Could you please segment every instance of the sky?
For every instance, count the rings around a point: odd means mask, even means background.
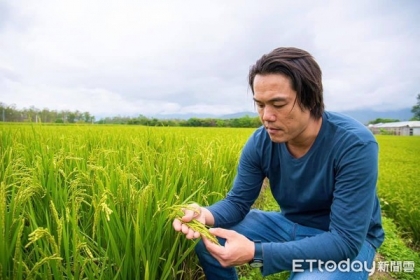
[[[255,112],[251,91],[247,82],[248,69],[263,55],[278,47],[298,47],[312,54],[323,71],[324,98],[326,110],[337,111],[368,109],[383,111],[410,108],[416,104],[416,98],[420,91],[420,1],[410,0],[294,1],[269,0],[253,1],[188,1],[114,1],[108,0],[96,1],[0,0],[0,102],[22,109],[33,106],[39,109],[88,111],[97,117],[184,114],[208,114],[223,115],[246,111]]]

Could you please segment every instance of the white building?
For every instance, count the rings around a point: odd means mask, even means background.
[[[379,134],[383,133],[395,135],[403,135],[408,136],[419,135],[420,137],[420,121],[405,121],[401,122],[383,123],[375,124],[371,124],[367,127],[375,134]]]

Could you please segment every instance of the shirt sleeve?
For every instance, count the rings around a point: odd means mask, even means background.
[[[262,183],[265,177],[262,167],[261,159],[255,146],[258,131],[256,132],[248,140],[243,149],[240,157],[236,175],[233,184],[232,188],[227,195],[226,198],[208,207],[208,208],[214,217],[215,227],[229,227],[241,221],[249,211],[259,194],[261,189]]]

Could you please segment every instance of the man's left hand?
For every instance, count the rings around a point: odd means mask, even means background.
[[[247,263],[253,259],[255,251],[255,247],[253,242],[246,237],[232,230],[228,230],[220,228],[211,228],[210,231],[213,235],[226,239],[225,245],[221,246],[213,243],[209,240],[203,237],[203,241],[207,249],[212,256],[218,260],[223,267],[227,267],[241,265]]]

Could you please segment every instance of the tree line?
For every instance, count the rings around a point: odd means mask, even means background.
[[[186,120],[182,119],[166,119],[148,118],[142,115],[137,116],[139,117],[121,117],[103,118],[96,123],[101,124],[124,124],[133,125],[156,126],[173,126],[196,127],[222,127],[255,128],[261,126],[261,121],[260,123],[259,117],[252,117],[247,115],[240,118],[221,119],[217,118],[190,118]]]
[[[108,124],[124,124],[133,125],[156,126],[175,126],[198,127],[248,127],[252,128],[259,127],[261,123],[258,117],[245,116],[240,118],[223,119],[213,118],[191,118],[186,120],[180,119],[163,119],[151,118],[141,115],[137,117],[124,117],[118,116],[102,118],[95,122],[95,117],[88,112],[64,110],[59,111],[46,108],[41,110],[32,106],[28,109],[25,108],[21,110],[17,109],[15,105],[6,105],[0,101],[0,121],[7,122],[30,122],[53,123],[85,123]],[[412,108],[413,117],[410,120],[420,120],[420,93],[417,96],[417,102]],[[390,119],[378,118],[369,122],[369,124],[392,122],[398,122],[398,119]]]
[[[156,126],[175,126],[198,127],[259,127],[261,124],[258,117],[245,116],[240,118],[223,119],[211,118],[191,118],[186,120],[180,119],[163,119],[151,118],[141,115],[137,117],[126,117],[118,116],[102,118],[96,121],[94,116],[87,112],[64,110],[49,110],[47,107],[41,110],[33,106],[29,108],[17,109],[16,105],[7,105],[4,103],[0,102],[0,121],[7,122],[24,122],[47,123],[84,123],[107,124],[124,124],[133,125]]]
[[[88,112],[81,112],[77,110],[76,111],[64,110],[59,111],[55,110],[50,110],[46,108],[41,110],[32,106],[29,108],[17,109],[15,104],[10,105],[0,102],[0,120],[4,122],[25,122],[48,123],[92,123],[95,121],[95,117]]]

